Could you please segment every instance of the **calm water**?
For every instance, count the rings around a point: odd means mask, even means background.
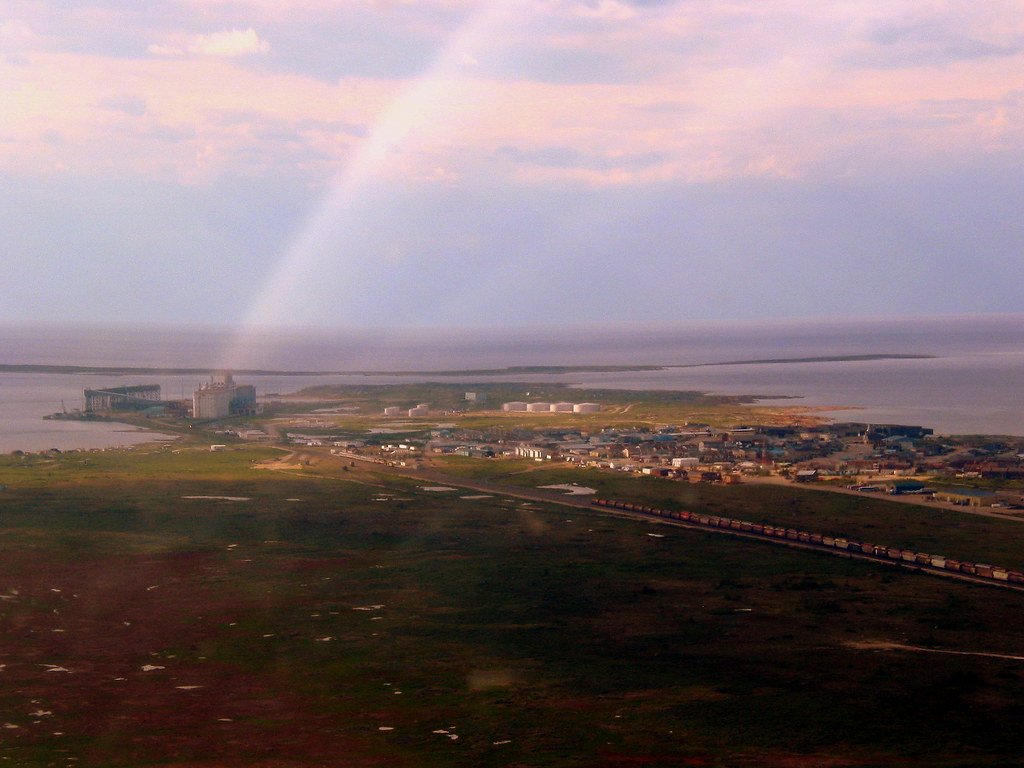
[[[308,371],[381,371],[503,367],[513,365],[651,364],[676,365],[787,357],[896,353],[937,355],[937,359],[710,366],[647,372],[501,377],[507,380],[545,380],[613,388],[680,389],[726,394],[757,394],[768,398],[795,397],[787,403],[851,409],[831,413],[836,419],[924,424],[944,433],[994,433],[1024,435],[1024,316],[1013,317],[829,323],[691,324],[683,327],[447,330],[356,330],[333,334],[320,331],[254,333],[241,338],[219,329],[0,327],[0,363],[21,364],[193,367],[220,367],[230,360],[237,367]],[[188,396],[201,376],[132,377],[37,374],[0,374],[0,451],[85,448],[135,444],[152,437],[122,425],[45,421],[41,417],[65,407],[81,408],[83,388],[160,382],[166,397]],[[377,383],[441,379],[437,374],[413,378],[380,376],[244,377],[260,394],[295,391],[310,384],[349,381]]]

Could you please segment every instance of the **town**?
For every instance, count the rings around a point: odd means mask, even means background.
[[[407,392],[401,387],[381,386],[357,390],[359,397],[346,397],[348,391],[311,400],[302,393],[258,400],[254,385],[236,383],[231,373],[220,373],[195,390],[191,401],[162,401],[158,384],[84,391],[87,416],[124,419],[131,413],[165,424],[184,421],[216,438],[215,451],[234,442],[270,442],[293,447],[327,447],[336,455],[413,468],[448,457],[542,462],[695,483],[792,482],[857,493],[915,497],[919,501],[988,508],[1012,515],[1024,507],[1024,457],[1024,439],[992,436],[942,436],[925,426],[798,419],[719,426],[710,420],[670,422],[628,418],[631,406],[622,403],[638,393],[585,392],[605,396],[605,401],[511,400],[489,405],[486,391],[463,391],[452,385],[425,385],[419,391],[435,395],[440,404],[416,400],[400,405],[394,401]],[[505,394],[516,385],[489,386]]]

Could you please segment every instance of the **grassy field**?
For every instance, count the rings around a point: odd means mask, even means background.
[[[312,466],[274,472],[257,467],[278,452],[258,450],[66,454],[56,459],[0,459],[0,756],[16,766],[262,766],[806,766],[831,765],[988,766],[1018,764],[1024,741],[1019,724],[1024,662],[990,655],[948,655],[915,650],[870,650],[857,643],[885,641],[916,649],[1014,655],[1023,652],[1024,596],[714,535],[619,519],[599,513],[458,492],[426,492],[411,482],[365,471]],[[769,509],[756,495],[775,489],[743,488],[737,497],[701,495],[700,504]],[[645,492],[654,500],[670,486],[638,483],[614,490]],[[999,530],[979,529],[970,545],[998,546]],[[508,476],[544,483],[562,476],[548,471]],[[812,517],[819,494],[786,513]],[[827,515],[853,517],[852,511],[829,507]]]
[[[414,419],[428,429],[437,424],[436,414],[446,411],[465,411],[454,417],[459,427],[470,429],[531,429],[549,427],[572,427],[584,429],[647,427],[666,424],[709,423],[722,427],[750,424],[809,423],[815,419],[795,402],[793,408],[749,406],[756,396],[714,396],[692,391],[636,391],[612,389],[575,388],[568,384],[531,382],[525,383],[488,382],[458,383],[431,382],[387,385],[336,385],[311,387],[283,399],[275,408],[277,412],[292,412],[306,410],[310,401],[318,402],[319,407],[331,405],[359,408],[357,413],[318,416],[344,429],[360,432],[368,429],[367,419],[384,422],[380,414],[385,406],[410,407],[419,403],[428,403],[435,415],[426,420]],[[598,402],[603,405],[601,414],[506,413],[501,411],[501,404],[508,401],[545,402]],[[465,401],[466,391],[477,392],[478,402]]]
[[[1024,568],[1024,524],[926,506],[899,504],[879,497],[844,495],[790,485],[747,485],[693,484],[598,470],[586,470],[530,461],[485,460],[461,457],[446,457],[433,460],[440,470],[453,475],[526,487],[572,482],[595,488],[599,495],[644,503],[668,509],[683,509],[794,528],[964,559],[974,562],[989,562],[1019,569]]]

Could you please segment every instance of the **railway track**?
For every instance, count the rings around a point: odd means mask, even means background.
[[[389,466],[352,454],[344,459],[372,463],[373,470],[438,484],[530,501],[556,504],[567,507],[599,511],[619,517],[691,530],[722,534],[741,539],[897,568],[922,574],[1011,591],[1024,592],[1024,574],[1019,583],[935,566],[928,563],[914,562],[845,549],[814,542],[797,540],[700,522],[698,515],[696,521],[624,508],[595,503],[601,500],[582,500],[577,497],[565,497],[548,491],[510,487],[506,485],[455,477],[429,469],[412,469]],[[704,515],[709,520],[732,520]]]

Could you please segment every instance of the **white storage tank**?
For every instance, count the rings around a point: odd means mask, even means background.
[[[422,404],[410,409],[407,412],[409,417],[421,417],[429,415],[429,410],[428,406]]]
[[[574,412],[574,404],[570,402],[560,402],[558,403],[552,403],[550,410],[553,412],[566,413],[570,413]]]
[[[400,416],[404,410],[402,408],[395,406],[385,407],[383,412],[385,416]]]
[[[542,402],[535,402],[527,405],[527,411],[532,413],[545,412],[550,412],[552,403]]]
[[[502,405],[502,410],[508,412],[527,412],[527,403],[518,401],[514,401],[512,402],[507,402]]]
[[[601,409],[600,403],[576,403],[573,408],[573,412],[586,414],[591,413],[599,413]]]

